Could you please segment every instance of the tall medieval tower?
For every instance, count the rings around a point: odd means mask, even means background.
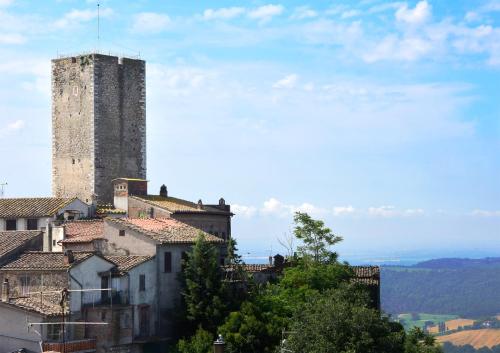
[[[100,203],[111,203],[113,199],[112,180],[119,177],[146,179],[146,122],[145,99],[145,61],[98,54],[91,54],[52,60],[52,190],[55,197],[79,197],[82,201],[90,203],[95,199]]]

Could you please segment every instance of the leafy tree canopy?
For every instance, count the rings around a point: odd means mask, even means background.
[[[325,226],[323,221],[319,220],[315,220],[306,213],[296,212],[294,216],[295,227],[294,230],[294,234],[298,239],[302,241],[304,245],[298,247],[299,255],[305,259],[310,258],[317,263],[335,262],[337,259],[337,254],[330,251],[330,247],[343,240],[342,237],[335,235],[329,228]]]

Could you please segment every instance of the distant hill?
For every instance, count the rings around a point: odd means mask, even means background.
[[[381,276],[381,297],[383,310],[392,314],[408,313],[453,314],[468,318],[478,318],[488,316],[493,316],[500,313],[500,258],[486,258],[481,260],[469,259],[439,259],[422,262],[412,266],[402,267],[394,267],[390,266],[382,267]]]
[[[500,257],[493,257],[491,258],[478,259],[458,258],[451,258],[435,259],[418,263],[410,267],[417,268],[440,269],[457,269],[464,268],[483,267],[500,266]]]

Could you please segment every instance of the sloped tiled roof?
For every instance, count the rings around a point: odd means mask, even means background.
[[[65,234],[66,238],[60,242],[64,243],[80,243],[91,242],[97,239],[104,239],[104,222],[101,218],[96,220],[80,220],[68,222],[64,223],[65,230]]]
[[[34,218],[54,215],[62,208],[75,200],[75,198],[66,198],[43,197],[39,198],[0,198],[0,218],[28,218],[32,217]]]
[[[38,313],[47,316],[57,316],[61,315],[61,308],[59,304],[60,298],[60,294],[51,293],[49,294],[43,294],[42,298],[39,294],[33,294],[25,297],[11,298],[7,304],[15,306],[19,308]]]
[[[202,231],[186,224],[170,218],[116,218],[109,218],[105,221],[117,224],[136,231],[145,235],[162,244],[189,243],[194,243],[198,237],[200,233],[204,235],[206,241],[216,243],[221,243],[225,241],[220,238]]]
[[[272,265],[266,264],[244,264],[244,269],[248,272],[252,273],[263,272],[277,272],[283,269],[281,267],[278,268]]]
[[[380,285],[380,267],[376,266],[351,266],[354,273],[354,278],[351,280],[355,283],[359,283],[367,285],[377,286]]]
[[[22,246],[38,236],[41,236],[42,232],[40,231],[4,231],[0,233],[0,258],[5,255],[10,253],[17,248]]]
[[[17,258],[1,267],[0,270],[19,270],[42,271],[63,271],[85,260],[94,255],[94,253],[88,252],[73,252],[74,256],[74,262],[68,266],[64,262],[64,254],[61,252],[51,252],[29,251],[22,254]]]
[[[105,259],[113,263],[117,266],[117,270],[121,273],[125,273],[129,271],[139,265],[153,258],[152,256],[127,255],[113,255],[111,256],[105,256]]]
[[[126,214],[126,210],[120,209],[115,208],[114,205],[108,204],[100,204],[102,205],[97,205],[96,212],[97,215],[104,216],[110,214]]]
[[[131,197],[161,208],[173,213],[199,213],[222,214],[232,214],[229,212],[212,206],[202,205],[201,207],[196,203],[181,199],[173,197],[167,197],[156,195],[144,195],[142,196],[131,196]]]

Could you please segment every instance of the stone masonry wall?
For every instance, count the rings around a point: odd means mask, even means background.
[[[114,190],[111,181],[119,177],[138,178],[146,178],[146,148],[145,83],[145,62],[141,60],[123,59],[101,55],[95,55],[95,157],[96,173],[95,178],[96,192],[100,202],[112,203]]]
[[[52,64],[53,136],[53,195],[61,197],[71,197],[76,196],[88,203],[92,202],[92,196],[96,194],[99,203],[111,203],[113,199],[113,188],[110,181],[119,177],[146,178],[146,126],[145,103],[145,61],[95,54],[75,57],[53,60]]]
[[[76,196],[85,202],[90,202],[94,189],[94,163],[93,159],[94,153],[94,65],[91,55],[71,58],[57,59],[52,61],[52,188],[54,196],[61,197],[71,197]]]

